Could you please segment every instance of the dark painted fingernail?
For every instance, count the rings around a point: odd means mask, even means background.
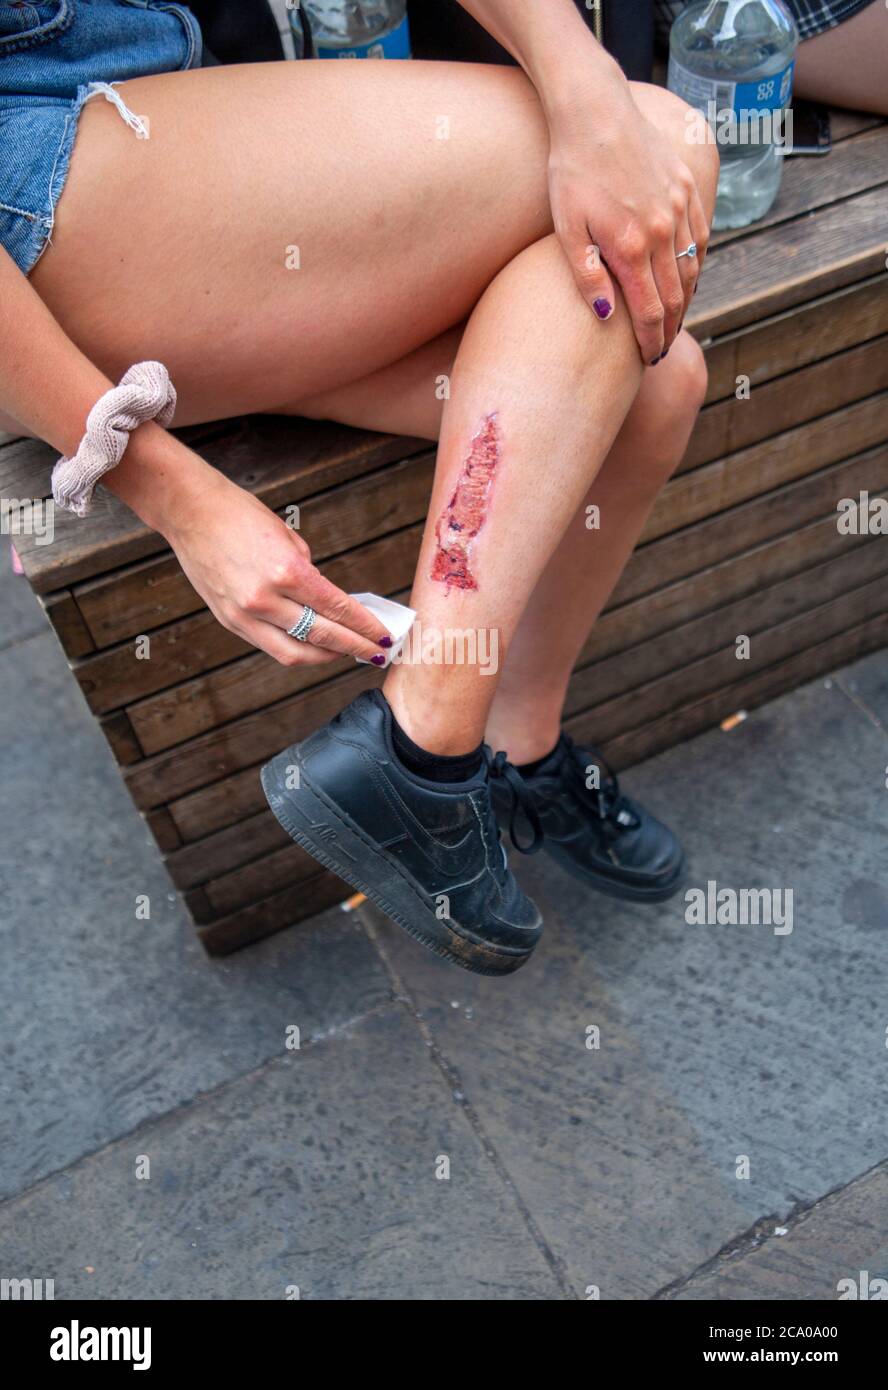
[[[379,640],[378,645],[386,649],[390,649],[393,644],[393,640],[390,636],[386,636]]]
[[[664,351],[660,360],[664,359],[667,356],[670,349],[668,346]]]
[[[694,287],[694,294],[696,294],[698,290],[699,286],[699,281],[696,281]]]
[[[613,306],[606,298],[600,297],[593,302],[593,307],[594,311],[600,320],[606,320],[613,313]]]
[[[383,666],[386,662],[385,656],[381,655],[374,655],[371,659],[372,663],[378,666]]]
[[[663,354],[651,360],[649,364],[652,367],[656,366],[662,359]]]

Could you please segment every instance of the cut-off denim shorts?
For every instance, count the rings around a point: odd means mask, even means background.
[[[15,0],[0,0],[0,242],[23,272],[28,275],[51,239],[57,203],[64,187],[82,105],[92,97],[100,94],[112,100],[132,125],[134,120],[111,85],[135,77],[201,66],[202,43],[198,23],[185,5],[157,0],[53,0],[33,4]]]

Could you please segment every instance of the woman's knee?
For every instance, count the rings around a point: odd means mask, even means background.
[[[647,483],[653,491],[659,489],[673,473],[683,457],[697,417],[706,397],[708,377],[704,353],[696,341],[688,332],[681,332],[664,360],[658,367],[647,370],[635,407],[639,437],[632,451],[638,473],[637,481]]]
[[[675,397],[676,405],[683,417],[695,419],[705,400],[708,384],[708,372],[704,352],[696,340],[687,332],[681,332],[670,350],[669,362],[674,374]]]

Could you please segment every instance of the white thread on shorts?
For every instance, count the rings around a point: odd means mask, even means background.
[[[103,82],[90,82],[88,86],[88,92],[83,104],[94,96],[101,94],[115,106],[124,121],[136,134],[137,138],[149,139],[149,130],[143,118],[135,114],[127,107],[119,93],[115,89],[116,85]]]

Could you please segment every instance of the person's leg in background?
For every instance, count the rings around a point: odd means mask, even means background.
[[[825,30],[802,43],[797,54],[794,87],[797,96],[838,106],[888,115],[888,9],[883,0],[870,0],[869,4],[835,27]]]

